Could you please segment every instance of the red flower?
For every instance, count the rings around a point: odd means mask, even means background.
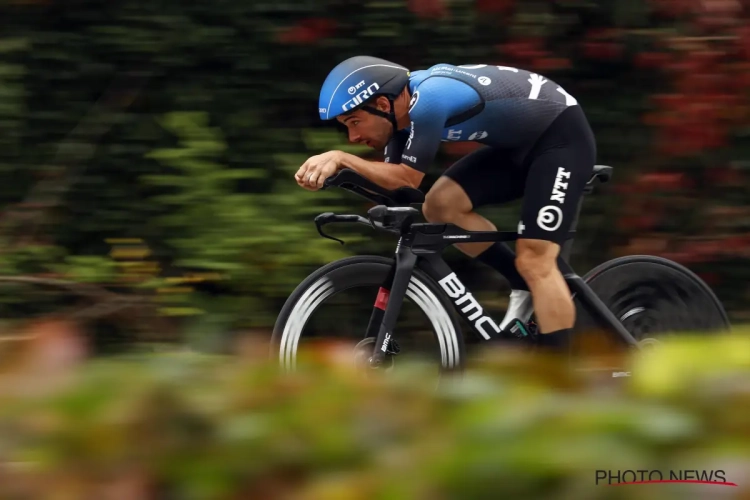
[[[277,41],[284,44],[309,44],[317,42],[319,39],[328,37],[332,35],[337,27],[334,20],[323,18],[308,18],[291,27],[284,30],[277,36]]]
[[[610,42],[603,42],[596,41],[592,42],[583,42],[583,50],[585,57],[600,60],[611,60],[619,58],[622,54],[623,50],[621,44]]]
[[[544,57],[534,61],[532,64],[532,67],[541,72],[562,69],[569,68],[571,64],[569,59],[565,58]]]
[[[641,68],[664,68],[670,60],[670,56],[666,53],[660,52],[641,52],[636,55],[633,62],[636,67]]]
[[[419,17],[432,19],[445,17],[447,14],[447,9],[441,0],[408,0],[408,7],[410,11]]]
[[[475,5],[477,10],[484,13],[505,13],[509,11],[513,8],[515,0],[477,0]]]

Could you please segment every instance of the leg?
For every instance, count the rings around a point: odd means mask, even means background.
[[[538,325],[542,334],[540,339],[542,344],[558,345],[566,343],[568,334],[575,322],[575,309],[569,289],[557,265],[557,259],[578,208],[578,203],[593,169],[596,153],[593,137],[581,109],[576,105],[565,110],[544,134],[531,154],[517,247],[516,266],[530,287]]]
[[[568,286],[557,266],[556,260],[560,250],[560,245],[554,242],[534,239],[519,239],[517,243],[517,251],[516,266],[530,288],[537,320],[541,333],[548,333],[572,328],[575,321],[575,310]]]
[[[474,211],[471,201],[462,187],[449,177],[443,175],[435,183],[425,198],[423,209],[424,216],[431,223],[453,223],[465,230],[478,231],[497,231],[496,227],[493,223]],[[459,243],[453,245],[466,255],[474,258],[492,246],[493,242]]]
[[[448,169],[427,194],[423,210],[426,219],[431,222],[453,223],[466,230],[485,231],[497,231],[493,223],[474,211],[475,207],[490,204],[502,204],[521,197],[525,178],[519,167],[511,164],[507,159],[507,153],[501,150],[485,147],[472,152]],[[456,244],[457,248],[466,255],[474,257],[498,271],[508,280],[513,290],[529,290],[514,264],[514,254],[506,244],[501,242],[493,243],[480,243]]]

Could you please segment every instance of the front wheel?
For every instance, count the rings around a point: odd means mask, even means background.
[[[287,371],[295,369],[301,342],[318,338],[342,338],[351,342],[358,342],[361,349],[372,351],[372,344],[363,339],[379,288],[386,280],[395,260],[376,256],[357,256],[336,261],[319,269],[306,278],[292,293],[282,308],[275,324],[271,341],[271,355],[277,358],[282,368]],[[436,365],[441,373],[462,370],[464,361],[464,345],[459,324],[451,305],[432,279],[416,266],[411,277],[394,335],[400,349],[399,358],[408,358],[410,353],[421,359],[427,358]],[[353,357],[362,357],[362,352],[353,352]]]

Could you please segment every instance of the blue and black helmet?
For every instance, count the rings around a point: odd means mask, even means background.
[[[373,108],[363,108],[372,113],[389,118],[395,125],[395,118],[393,114],[393,99],[400,94],[409,81],[409,70],[401,65],[375,57],[367,56],[355,56],[340,63],[329,73],[322,86],[319,97],[319,115],[322,120],[328,120],[361,107],[367,100],[376,95],[383,95],[391,101],[391,112],[387,114]]]

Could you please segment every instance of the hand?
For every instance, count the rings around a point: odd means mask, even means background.
[[[311,191],[315,191],[323,187],[324,181],[329,177],[336,173],[341,167],[342,156],[340,151],[329,151],[329,152],[311,157],[301,166],[295,175],[295,179],[300,186]]]

